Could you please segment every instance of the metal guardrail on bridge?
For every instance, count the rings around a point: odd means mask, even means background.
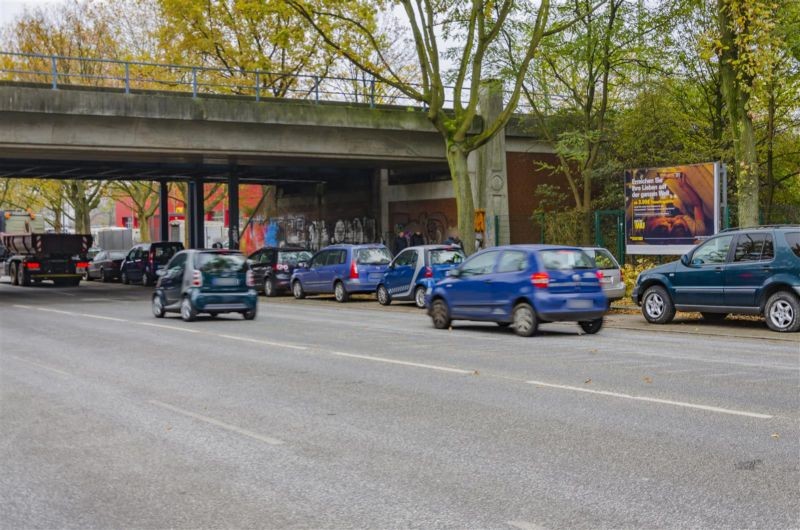
[[[188,93],[194,98],[206,95],[225,95],[242,96],[260,101],[264,99],[297,99],[318,102],[332,102],[366,104],[373,108],[377,105],[387,105],[420,108],[419,102],[407,96],[394,87],[365,74],[352,77],[345,77],[279,73],[267,71],[208,67],[121,60],[0,51],[0,81],[43,84],[55,89],[70,87],[116,89],[128,94],[135,93],[169,91]],[[447,102],[452,105],[452,87],[445,88]]]

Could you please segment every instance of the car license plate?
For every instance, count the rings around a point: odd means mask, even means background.
[[[218,286],[236,286],[239,284],[239,280],[236,278],[215,278],[212,282],[213,285]]]
[[[600,280],[601,282],[602,283],[612,283],[613,278],[611,277],[604,277]]]
[[[383,274],[377,273],[372,273],[368,275],[369,280],[372,281],[377,281],[381,279],[382,275]]]
[[[567,300],[567,308],[574,309],[586,309],[591,308],[593,304],[591,300],[573,299]]]

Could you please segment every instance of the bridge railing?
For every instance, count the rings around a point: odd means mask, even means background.
[[[257,70],[231,69],[146,62],[0,51],[0,81],[41,84],[55,89],[71,87],[114,89],[128,94],[157,91],[181,92],[196,97],[215,95],[242,96],[259,101],[272,98],[309,100],[315,102],[341,102],[365,104],[370,106],[387,105],[419,108],[419,102],[407,96],[394,87],[364,74],[347,77],[279,73]],[[446,90],[448,106],[452,106],[452,88]]]

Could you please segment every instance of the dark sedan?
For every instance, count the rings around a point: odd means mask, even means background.
[[[253,271],[256,289],[269,297],[274,296],[281,292],[289,292],[291,275],[298,263],[310,261],[312,253],[300,247],[265,247],[251,254],[249,258],[250,266]]]
[[[95,255],[93,260],[89,262],[89,266],[86,271],[84,279],[88,280],[99,279],[104,282],[108,282],[114,280],[119,279],[120,275],[120,267],[122,262],[126,255],[126,251],[101,251]]]

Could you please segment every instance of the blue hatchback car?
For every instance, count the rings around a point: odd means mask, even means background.
[[[426,304],[436,329],[448,329],[452,320],[490,321],[504,327],[512,325],[518,335],[528,337],[536,333],[539,323],[558,321],[577,321],[585,333],[593,334],[601,329],[607,308],[607,300],[600,283],[600,277],[591,258],[579,248],[541,245],[513,245],[487,249],[473,255],[459,267],[452,270],[446,279],[439,282],[426,294]]]
[[[447,272],[463,262],[466,259],[462,249],[456,246],[446,245],[426,245],[406,248],[398,254],[389,266],[377,288],[377,301],[383,305],[389,305],[394,300],[413,300],[419,308],[425,308],[425,294],[428,288],[433,286],[436,282],[445,278]]]
[[[393,256],[383,244],[343,245],[327,246],[314,255],[309,262],[298,264],[291,277],[292,294],[298,299],[302,299],[308,294],[326,294],[333,293],[337,302],[346,302],[351,294],[362,293],[374,293]]]

